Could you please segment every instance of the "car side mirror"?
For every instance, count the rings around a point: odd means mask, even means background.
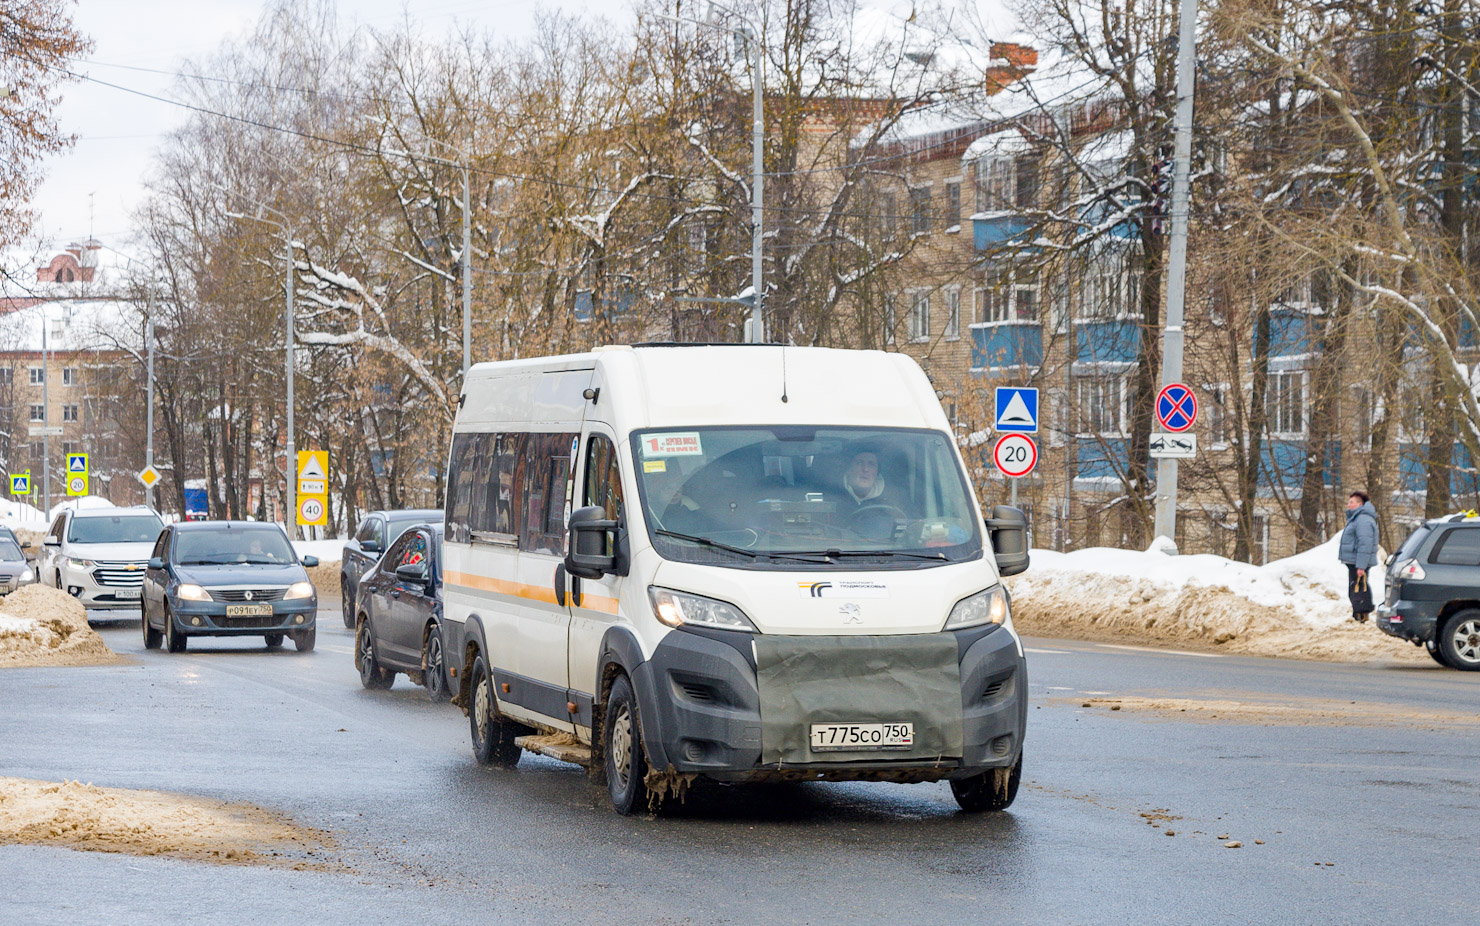
[[[22,550],[27,550],[31,549],[33,545],[32,542],[27,540],[28,541],[22,541],[20,545]]]
[[[154,557],[149,560],[147,565],[149,569],[160,570],[165,569],[165,563],[163,559],[159,557]]]
[[[984,519],[997,564],[1000,577],[1007,577],[1025,572],[1029,566],[1029,558],[1026,517],[1021,510],[1010,506],[994,506],[991,518]]]
[[[59,546],[59,539],[55,536],[46,536],[43,541],[44,546],[54,547],[55,546]]]
[[[310,568],[318,566],[320,561],[316,556],[310,555],[305,555],[302,559],[301,564],[306,568]]]
[[[571,513],[568,525],[568,551],[564,561],[567,572],[579,578],[598,579],[608,574],[627,575],[629,567],[624,533],[620,520],[605,519],[605,511],[599,506],[586,506]]]
[[[360,542],[362,552],[371,553],[377,553],[381,552],[381,548],[377,540],[369,539]]]
[[[402,564],[396,568],[395,573],[398,580],[405,582],[419,584],[426,584],[428,577],[427,568],[425,562],[411,564]]]

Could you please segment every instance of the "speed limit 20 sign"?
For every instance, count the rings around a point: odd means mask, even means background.
[[[993,461],[997,468],[1007,477],[1020,477],[1028,475],[1036,466],[1038,455],[1037,445],[1031,437],[1022,433],[1010,433],[1001,437],[994,446]]]

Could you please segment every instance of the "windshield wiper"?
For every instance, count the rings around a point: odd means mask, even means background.
[[[747,556],[753,559],[762,556],[769,556],[769,554],[733,546],[704,537],[682,533],[660,528],[655,528],[654,533],[676,539],[693,542],[701,545],[715,548]]]
[[[874,556],[895,557],[901,557],[931,561],[949,562],[949,558],[941,553],[928,554],[896,550],[851,550],[829,549],[824,550],[788,551],[784,554],[779,552],[775,555],[822,556],[829,560],[846,557],[870,557]]]

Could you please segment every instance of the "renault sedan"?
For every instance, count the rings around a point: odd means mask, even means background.
[[[191,636],[262,636],[269,648],[280,646],[287,636],[302,653],[315,648],[317,595],[305,569],[319,564],[316,557],[306,556],[300,561],[282,529],[274,524],[233,521],[203,521],[172,524],[160,534],[144,577],[141,611],[145,648],[154,649],[165,643],[172,654],[184,651]]]

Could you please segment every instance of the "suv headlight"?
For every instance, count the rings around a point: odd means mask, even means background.
[[[1010,620],[1010,601],[1006,590],[999,584],[984,591],[957,602],[945,623],[944,630],[952,630],[968,628],[987,623],[1004,624]]]
[[[725,602],[701,596],[650,586],[649,593],[654,612],[659,621],[671,627],[689,625],[750,632],[758,632],[756,627],[738,607]]]
[[[88,569],[92,568],[97,565],[94,561],[63,556],[61,559],[61,566],[74,566],[79,568]]]
[[[302,581],[293,584],[287,590],[284,596],[285,600],[292,600],[309,598],[313,597],[315,593],[315,589],[311,582]]]
[[[182,600],[199,601],[208,601],[212,600],[208,592],[202,587],[196,584],[187,583],[183,583],[176,589],[176,596]]]

